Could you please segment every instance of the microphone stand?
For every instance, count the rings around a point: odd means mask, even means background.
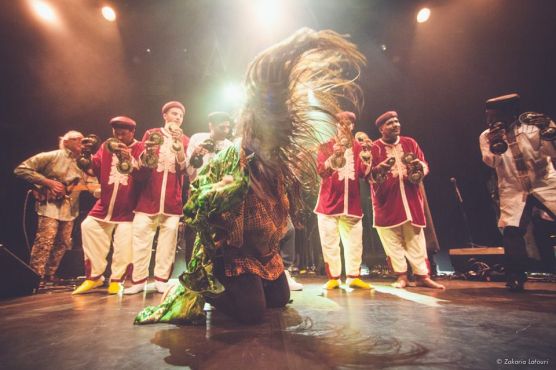
[[[459,189],[456,179],[453,176],[449,181],[453,184],[454,190],[458,204],[458,206],[463,222],[466,235],[468,241],[467,245],[472,248],[478,247],[478,245],[474,243],[470,229],[467,216],[464,207],[464,202]]]

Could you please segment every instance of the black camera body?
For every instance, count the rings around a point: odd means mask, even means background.
[[[488,135],[489,147],[490,151],[494,154],[500,155],[506,152],[508,148],[508,144],[505,140],[505,134],[509,126],[506,122],[500,121],[495,122],[489,123],[489,130]]]
[[[83,138],[81,142],[82,144],[82,149],[80,154],[76,161],[77,165],[81,170],[86,171],[90,168],[92,161],[92,155],[99,149],[101,141],[100,137],[94,134],[89,134]]]
[[[556,140],[556,127],[550,124],[551,118],[544,114],[535,112],[524,112],[519,117],[519,122],[523,124],[534,125],[538,127],[540,131],[541,140],[552,141]]]

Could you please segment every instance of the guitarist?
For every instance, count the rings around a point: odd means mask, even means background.
[[[79,198],[78,193],[67,193],[65,185],[77,183],[97,182],[94,178],[88,176],[76,166],[76,159],[81,152],[83,135],[77,131],[69,131],[59,139],[59,149],[34,155],[23,162],[13,171],[16,176],[32,184],[46,195],[42,201],[36,202],[36,211],[38,215],[38,222],[37,231],[31,253],[30,265],[41,278],[42,285],[53,280],[59,265],[66,251],[72,248],[72,241],[71,237],[74,221],[79,213]]]

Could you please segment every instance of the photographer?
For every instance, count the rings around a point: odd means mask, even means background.
[[[209,114],[208,119],[209,132],[198,133],[191,136],[189,145],[186,153],[187,173],[191,182],[196,178],[198,169],[205,164],[218,152],[229,147],[233,143],[227,138],[231,131],[231,119],[228,113],[222,112],[214,112]]]
[[[500,202],[500,218],[497,226],[503,229],[503,244],[505,252],[508,288],[512,291],[521,291],[524,287],[527,256],[524,236],[532,214],[533,207],[543,210],[554,221],[556,210],[556,172],[553,165],[554,144],[552,134],[556,125],[546,116],[531,112],[519,115],[519,102],[520,98],[518,94],[512,94],[489,99],[486,103],[486,118],[489,128],[480,135],[480,145],[483,161],[496,170]]]

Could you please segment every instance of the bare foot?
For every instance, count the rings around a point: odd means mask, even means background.
[[[408,285],[408,281],[407,276],[403,275],[402,275],[397,278],[397,281],[391,284],[392,287],[403,289],[404,288]]]
[[[434,281],[428,277],[420,279],[419,278],[417,286],[428,287],[428,288],[439,289],[443,290],[446,289],[445,286]]]

